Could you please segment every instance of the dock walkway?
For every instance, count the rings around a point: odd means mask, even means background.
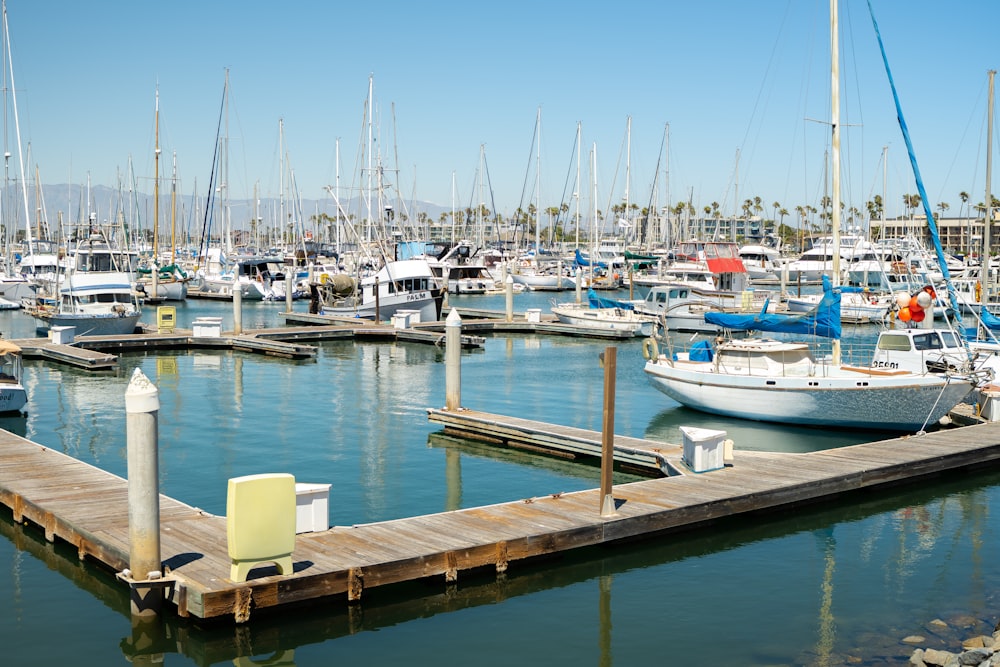
[[[300,534],[293,553],[294,573],[283,577],[271,565],[253,570],[249,582],[230,582],[225,519],[161,495],[161,552],[166,574],[174,580],[167,596],[180,616],[204,619],[229,616],[239,622],[249,621],[251,611],[335,596],[341,601],[359,601],[366,589],[420,579],[439,578],[442,584],[455,582],[461,572],[486,567],[503,573],[516,561],[699,525],[726,517],[829,498],[852,491],[912,480],[952,470],[995,464],[1000,458],[1000,423],[985,424],[810,453],[736,452],[733,465],[700,474],[685,473],[630,483],[614,486],[615,515],[600,516],[600,489],[547,495],[499,504]],[[57,538],[75,546],[81,559],[89,557],[118,573],[128,567],[128,485],[124,479],[13,434],[0,432],[5,464],[0,467],[0,503],[10,508],[15,522],[39,525],[50,542]],[[514,429],[559,430],[548,425],[465,410],[466,415]]]

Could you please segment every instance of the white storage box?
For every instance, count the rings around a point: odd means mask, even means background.
[[[394,328],[399,329],[405,329],[410,327],[410,315],[409,311],[403,311],[397,310],[392,318]]]
[[[985,387],[981,390],[980,415],[983,419],[991,422],[1000,421],[1000,386],[990,384]]]
[[[723,431],[691,427],[681,426],[683,454],[683,461],[692,471],[697,473],[724,468],[724,443],[727,433]]]
[[[221,337],[221,317],[197,317],[192,324],[193,337]]]
[[[397,314],[402,313],[407,315],[409,320],[409,325],[412,326],[421,322],[421,311],[417,309],[401,309],[396,311]]]
[[[50,341],[54,344],[62,344],[69,345],[74,342],[76,326],[51,326],[49,330]]]
[[[302,483],[295,483],[296,499],[296,533],[325,531],[329,529],[329,491],[332,484]]]
[[[525,313],[526,315],[526,321],[532,323],[541,323],[541,309],[526,309]]]

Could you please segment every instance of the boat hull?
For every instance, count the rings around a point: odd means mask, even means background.
[[[571,306],[565,307],[555,306],[550,309],[560,322],[597,330],[610,331],[626,331],[636,336],[651,335],[655,319],[640,315],[631,311],[626,311],[614,308],[587,308]]]
[[[54,326],[75,328],[75,335],[82,336],[115,335],[133,334],[137,326],[141,313],[135,312],[122,315],[112,314],[73,314],[43,313],[35,312],[31,314],[50,329]]]
[[[669,361],[662,357],[646,362],[644,370],[653,387],[685,406],[704,412],[743,419],[809,426],[915,432],[935,424],[972,391],[973,384],[966,380],[933,375],[915,375],[910,373],[869,375],[865,372],[817,368],[816,375],[775,377],[711,372],[712,362]]]

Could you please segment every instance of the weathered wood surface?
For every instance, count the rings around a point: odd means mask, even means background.
[[[165,570],[176,579],[169,596],[180,615],[207,618],[228,616],[245,621],[253,610],[335,595],[342,601],[363,598],[365,590],[384,585],[432,577],[451,583],[471,568],[491,567],[502,573],[519,560],[697,525],[738,514],[809,502],[883,484],[902,482],[955,469],[991,465],[1000,460],[1000,424],[992,423],[817,452],[791,454],[736,451],[734,465],[701,474],[685,474],[618,485],[614,489],[616,515],[601,518],[599,489],[547,495],[489,506],[352,526],[335,526],[328,531],[297,535],[293,575],[279,576],[271,565],[256,569],[247,583],[230,582],[225,517],[211,515],[174,499],[161,495],[161,547]],[[126,480],[7,432],[0,432],[0,502],[10,508],[16,521],[37,524],[51,542],[57,538],[76,546],[81,558],[89,557],[118,572],[128,566],[128,505]]]

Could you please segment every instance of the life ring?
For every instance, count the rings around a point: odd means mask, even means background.
[[[642,353],[645,360],[654,360],[659,357],[658,344],[654,338],[649,337],[643,340],[642,345]]]

